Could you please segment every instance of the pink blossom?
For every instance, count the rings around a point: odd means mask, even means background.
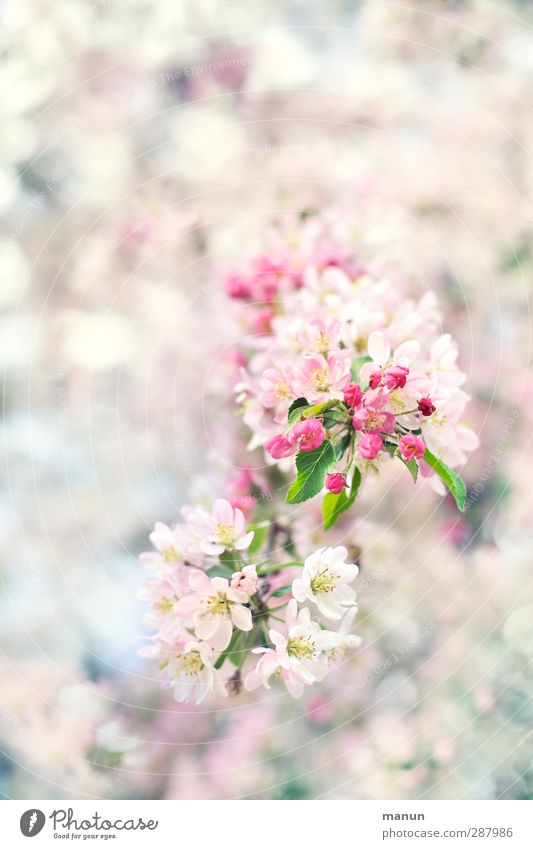
[[[250,495],[235,495],[227,497],[231,507],[241,510],[246,518],[249,519],[253,512],[257,504],[256,498]]]
[[[298,340],[304,349],[309,352],[313,351],[325,357],[327,357],[339,348],[343,328],[341,322],[335,318],[327,318],[317,317],[305,323],[305,329],[298,334]]]
[[[344,387],[343,397],[346,404],[350,407],[356,407],[361,403],[362,395],[361,385],[353,383],[349,383]]]
[[[374,460],[376,457],[382,449],[383,445],[383,441],[379,434],[373,432],[369,432],[364,435],[359,443],[358,448],[359,453],[362,458],[368,460]]]
[[[325,439],[325,432],[322,424],[318,419],[310,418],[297,423],[291,430],[288,438],[292,445],[298,444],[299,450],[306,452],[314,450],[322,445]]]
[[[432,415],[435,411],[436,407],[433,403],[429,397],[422,397],[418,402],[418,409],[422,414],[422,415],[427,417]]]
[[[242,300],[250,300],[252,296],[252,293],[249,280],[241,274],[231,274],[226,277],[225,283],[226,291],[231,298]]]
[[[237,572],[233,573],[231,581],[231,585],[232,589],[240,590],[250,596],[254,595],[257,590],[257,585],[258,579],[255,565],[249,565]]]
[[[389,391],[399,388],[404,388],[406,383],[407,377],[409,373],[409,368],[401,365],[396,365],[386,369],[383,375],[383,383]]]
[[[192,570],[189,577],[189,584],[193,593],[179,600],[175,607],[176,612],[183,617],[192,617],[193,626],[197,637],[219,651],[224,650],[231,640],[233,626],[244,631],[250,631],[253,626],[250,608],[244,606],[249,600],[248,594],[239,589],[231,588],[227,579],[219,577],[210,579],[205,573],[199,570]]]
[[[295,397],[305,397],[311,403],[317,403],[330,397],[341,397],[344,389],[350,379],[350,367],[349,356],[344,352],[338,351],[329,355],[327,360],[318,356],[310,355],[305,357],[304,365],[300,367],[292,386]]]
[[[414,459],[418,460],[423,457],[425,450],[425,445],[423,440],[413,434],[406,434],[399,439],[399,449],[403,460],[407,462]]]
[[[343,491],[347,484],[346,477],[343,473],[329,473],[326,477],[325,484],[325,488],[330,492],[334,494],[338,494]]]
[[[252,541],[254,535],[253,531],[246,533],[246,523],[242,511],[237,508],[233,508],[229,502],[223,499],[217,499],[211,515],[201,508],[191,511],[187,516],[187,522],[189,526],[202,540],[201,547],[204,553],[210,555],[219,555],[226,550],[244,550],[248,548]]]
[[[415,361],[420,352],[420,344],[418,340],[412,339],[402,343],[392,352],[389,340],[382,331],[373,331],[368,338],[368,353],[372,361],[365,364],[361,370],[361,380],[368,382],[371,388],[377,388],[386,374],[390,374],[389,380],[390,386],[385,383],[390,390],[405,386],[401,372],[396,372],[395,367],[399,366],[408,370],[410,365]],[[404,371],[403,376],[407,376]]]
[[[384,410],[383,407],[387,402],[387,396],[381,393],[372,397],[368,393],[363,397],[363,401],[359,408],[355,410],[352,419],[352,423],[355,430],[391,432],[395,429],[395,417],[393,413],[388,410]]]
[[[287,436],[283,435],[276,435],[267,441],[264,446],[266,450],[274,459],[278,460],[290,456],[296,452],[296,446],[291,442]]]
[[[272,333],[272,321],[274,317],[274,314],[271,308],[265,307],[255,313],[251,321],[251,328],[253,332],[259,335]]]
[[[382,377],[382,370],[375,370],[369,375],[368,380],[369,387],[372,389],[376,389],[381,385]]]
[[[262,685],[266,688],[270,688],[269,680],[272,675],[280,676],[291,695],[297,699],[301,696],[305,687],[312,684],[323,674],[322,661],[323,652],[334,648],[338,641],[338,634],[320,628],[320,625],[312,620],[309,610],[305,608],[299,610],[295,600],[291,600],[287,607],[284,633],[272,628],[268,633],[274,649],[260,647],[252,650],[252,653],[263,655],[255,669],[249,672],[245,679],[245,689],[252,690]]]
[[[295,397],[292,387],[292,383],[294,379],[294,368],[287,366],[265,370],[260,381],[261,391],[259,398],[264,407],[271,408],[277,408],[282,407],[286,410]]]

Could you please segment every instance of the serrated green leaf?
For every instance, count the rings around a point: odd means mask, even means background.
[[[330,440],[325,440],[320,447],[308,452],[300,451],[296,458],[296,464],[298,475],[288,491],[286,499],[287,503],[294,504],[304,502],[320,492],[323,486],[326,473],[331,469],[335,462],[335,454]]]
[[[247,527],[247,531],[254,531],[254,537],[251,544],[247,550],[249,555],[253,555],[261,549],[266,540],[270,526],[270,522],[262,522],[260,523],[255,523],[251,524]]]
[[[303,410],[309,408],[309,402],[304,397],[300,397],[293,401],[290,406],[288,412],[288,424],[291,425],[298,421],[300,417]]]
[[[426,448],[423,458],[428,465],[436,472],[452,494],[459,510],[464,511],[467,493],[465,484],[461,476],[456,473],[441,460],[434,455],[430,450]]]
[[[418,476],[419,467],[416,460],[405,461],[400,455],[400,458],[411,474],[414,483],[416,484]]]
[[[358,492],[361,480],[361,473],[357,467],[354,470],[349,496],[344,489],[340,494],[328,493],[324,497],[322,507],[324,526],[324,530],[327,530],[335,524],[342,513],[349,509],[354,502]]]
[[[279,588],[275,590],[275,591],[271,593],[271,597],[278,597],[283,596],[287,594],[292,591],[292,584],[288,585],[286,585]]]

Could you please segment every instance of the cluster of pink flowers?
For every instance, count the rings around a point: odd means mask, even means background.
[[[253,564],[247,553],[253,541],[255,531],[246,529],[243,513],[223,499],[217,499],[211,514],[202,509],[183,509],[185,522],[170,527],[158,522],[150,537],[155,550],[141,555],[141,561],[150,573],[139,596],[152,608],[145,618],[146,625],[157,631],[140,651],[143,656],[157,659],[163,674],[162,686],[172,688],[175,699],[202,701],[209,692],[238,691],[242,686],[251,690],[262,684],[268,688],[271,676],[279,676],[292,696],[299,697],[305,688],[323,676],[329,664],[346,650],[359,644],[359,638],[348,633],[356,608],[356,593],[350,585],[357,575],[357,566],[346,562],[348,554],[344,547],[318,549],[303,562]],[[331,631],[321,625],[318,616],[344,623],[338,631]],[[285,610],[283,631],[270,625],[281,620],[277,612]],[[316,619],[308,607],[298,608],[298,601],[316,607]],[[258,653],[262,655],[257,662],[253,656]],[[296,568],[300,577],[293,577]]]
[[[443,492],[440,471],[443,463],[449,471],[465,463],[467,454],[478,446],[477,436],[463,421],[468,396],[462,388],[466,378],[457,365],[457,348],[450,334],[442,334],[435,297],[427,292],[418,302],[405,296],[398,285],[376,274],[337,247],[324,248],[315,236],[300,246],[271,259],[252,262],[250,274],[229,277],[228,294],[242,301],[243,318],[251,332],[236,392],[244,420],[252,434],[249,447],[263,446],[268,462],[277,462],[287,471],[287,457],[320,449],[327,442],[333,444],[336,468],[326,468],[325,489],[338,494],[343,476],[345,483],[357,469],[357,476],[379,471],[379,464],[397,456],[406,463],[414,463],[424,476],[432,478],[437,491]],[[264,292],[263,273],[268,280],[268,298]],[[440,466],[429,461],[432,455],[440,461]]]
[[[461,387],[466,379],[456,365],[457,349],[450,335],[441,335],[435,300],[428,293],[415,303],[337,246],[326,247],[314,237],[273,257],[260,257],[252,262],[248,273],[227,275],[227,293],[242,304],[242,318],[250,331],[235,358],[242,366],[236,389],[244,420],[253,435],[247,449],[263,449],[269,462],[261,472],[244,466],[221,488],[227,499],[217,499],[211,512],[199,507],[182,509],[183,522],[171,527],[158,523],[150,538],[155,550],[140,557],[149,572],[141,596],[151,605],[145,623],[156,632],[141,653],[159,661],[163,686],[172,688],[175,698],[201,701],[209,691],[227,693],[269,685],[277,677],[294,697],[324,676],[329,664],[360,643],[350,631],[357,607],[353,584],[358,570],[343,546],[300,552],[294,541],[293,526],[303,518],[284,515],[274,497],[259,507],[258,497],[281,491],[279,474],[289,474],[286,501],[298,505],[323,492],[322,512],[325,532],[354,504],[363,478],[394,458],[405,464],[416,483],[419,472],[451,490],[459,509],[464,509],[467,488],[454,470],[477,444],[477,436],[462,422],[467,396]]]

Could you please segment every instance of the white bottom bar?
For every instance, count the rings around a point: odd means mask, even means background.
[[[10,801],[0,803],[1,844],[6,847],[32,846],[41,847],[68,845],[129,846],[172,846],[179,849],[186,844],[217,849],[237,849],[248,846],[252,849],[285,849],[295,843],[303,849],[333,849],[333,845],[366,849],[377,847],[404,847],[426,849],[430,847],[478,847],[508,847],[512,849],[529,849],[533,848],[532,803],[525,801],[393,801],[149,801],[114,800],[92,801]],[[28,843],[35,836],[35,844]]]

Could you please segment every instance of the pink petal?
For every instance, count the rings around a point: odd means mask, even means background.
[[[207,595],[211,594],[211,582],[207,575],[200,570],[194,569],[189,572],[189,585],[194,591],[203,595]]]
[[[233,523],[236,536],[240,536],[244,532],[246,523],[244,516],[242,512],[239,508],[235,508],[234,511]]]
[[[224,499],[217,499],[214,506],[213,513],[215,520],[220,523],[233,525],[233,509],[230,503]]]
[[[181,616],[188,617],[194,614],[198,608],[199,600],[198,596],[195,593],[182,598],[174,605],[174,609],[177,614]]]

